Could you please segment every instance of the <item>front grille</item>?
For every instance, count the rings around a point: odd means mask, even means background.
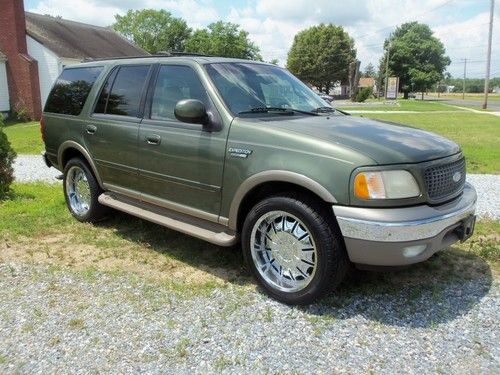
[[[463,190],[465,184],[466,172],[466,167],[465,160],[463,157],[462,159],[446,164],[429,167],[423,172],[429,198],[434,201],[443,200],[449,197],[453,197]],[[460,173],[460,177],[458,178],[458,173]]]

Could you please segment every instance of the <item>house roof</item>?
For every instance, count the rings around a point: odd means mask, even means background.
[[[57,17],[26,12],[26,31],[28,35],[52,51],[60,57],[77,59],[118,57],[127,56],[148,55],[148,53],[139,47],[133,44],[111,29],[62,19]]]
[[[375,79],[371,77],[361,77],[359,81],[359,87],[373,87],[375,84]]]

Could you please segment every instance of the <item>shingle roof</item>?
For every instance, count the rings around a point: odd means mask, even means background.
[[[359,87],[370,87],[375,85],[375,79],[371,77],[361,77],[359,81]]]
[[[106,28],[72,21],[50,16],[26,12],[26,29],[28,35],[58,55],[59,57],[80,59],[89,58],[100,58],[129,56],[148,55],[148,53],[139,47],[131,43],[110,28]]]

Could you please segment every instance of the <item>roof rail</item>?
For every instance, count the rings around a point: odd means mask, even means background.
[[[100,61],[114,60],[129,59],[150,58],[157,57],[168,57],[187,56],[191,56],[210,57],[211,55],[202,54],[198,53],[186,52],[178,52],[174,51],[170,52],[162,52],[164,51],[153,54],[146,55],[128,56],[111,57],[99,58],[84,58],[83,62]]]

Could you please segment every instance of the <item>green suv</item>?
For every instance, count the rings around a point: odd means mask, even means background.
[[[361,266],[401,266],[423,261],[454,242],[467,239],[474,231],[476,192],[465,180],[465,160],[459,147],[453,142],[434,134],[405,126],[349,116],[333,108],[285,69],[265,63],[214,57],[181,55],[105,60],[66,67],[56,82],[45,105],[41,127],[46,149],[44,157],[47,164],[64,172],[63,188],[68,208],[77,220],[88,222],[100,220],[113,208],[222,246],[232,246],[240,242],[247,263],[259,284],[274,298],[289,304],[307,304],[317,299],[340,283],[351,263]]]

